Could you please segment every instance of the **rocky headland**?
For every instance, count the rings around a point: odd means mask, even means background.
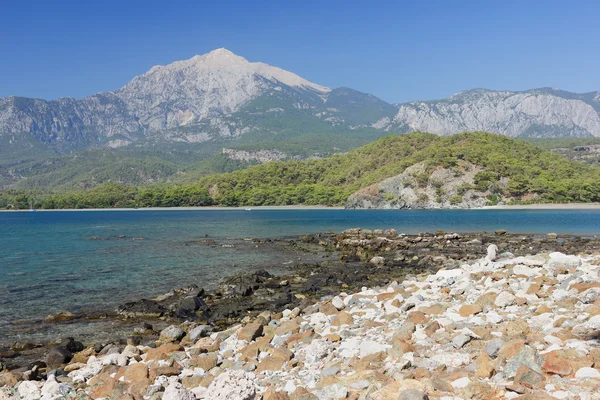
[[[18,365],[28,351],[25,343],[1,353],[0,398],[47,399],[89,398],[98,399],[394,399],[599,399],[600,353],[597,340],[600,327],[600,245],[597,238],[513,235],[500,230],[492,234],[462,235],[442,232],[407,236],[393,230],[377,231],[354,229],[342,233],[306,236],[289,243],[305,250],[328,252],[330,261],[293,266],[287,273],[275,275],[263,270],[231,278],[212,291],[189,287],[155,298],[124,304],[109,317],[135,324],[129,337],[117,338],[112,342],[85,345],[69,337],[45,350],[44,356],[24,366]],[[47,323],[69,323],[78,316],[56,314]]]

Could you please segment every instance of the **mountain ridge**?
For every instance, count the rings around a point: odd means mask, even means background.
[[[513,137],[545,138],[550,137],[600,137],[600,92],[574,93],[552,88],[542,88],[525,91],[498,91],[480,88],[458,92],[444,99],[390,104],[371,94],[360,92],[348,87],[331,88],[311,82],[291,72],[259,62],[252,62],[223,48],[165,65],[157,65],[135,77],[121,88],[77,99],[70,97],[48,100],[12,96],[0,99],[0,187],[9,187],[19,182],[36,182],[36,187],[47,179],[32,180],[33,174],[64,173],[69,176],[75,168],[73,158],[67,162],[69,171],[54,170],[42,171],[43,161],[52,158],[51,165],[63,165],[54,158],[100,149],[123,151],[115,157],[151,182],[166,178],[163,172],[157,173],[142,159],[146,153],[175,174],[184,173],[192,165],[222,154],[223,148],[258,153],[264,151],[285,154],[288,159],[319,157],[347,151],[389,134],[425,131],[440,135],[449,135],[465,131],[487,131]],[[110,179],[116,182],[133,183],[130,172],[108,178],[114,170],[99,163],[106,157],[91,157],[99,164],[82,163],[93,171],[105,170],[97,176],[88,174],[81,188]]]

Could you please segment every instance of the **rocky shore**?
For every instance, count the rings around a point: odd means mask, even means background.
[[[211,292],[193,286],[158,297],[124,304],[111,316],[133,325],[131,335],[108,343],[84,344],[70,338],[55,344],[40,357],[23,366],[18,363],[29,350],[25,344],[1,353],[0,398],[46,399],[85,398],[186,400],[191,399],[468,399],[473,398],[600,399],[600,352],[597,339],[600,328],[600,246],[597,238],[510,235],[501,230],[491,234],[461,235],[441,232],[408,236],[396,232],[353,229],[342,233],[306,236],[289,244],[305,251],[321,251],[329,255],[330,261],[298,265],[282,276],[260,271],[231,278]],[[76,316],[56,314],[54,323],[67,323]]]

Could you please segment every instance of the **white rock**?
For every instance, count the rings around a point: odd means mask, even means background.
[[[48,375],[47,379],[43,386],[41,390],[41,400],[52,400],[58,397],[59,399],[61,384],[57,382],[54,375]]]
[[[256,378],[254,374],[239,370],[227,370],[218,376],[217,376],[209,386],[207,391],[210,395],[210,400],[249,400],[254,399],[256,392],[254,382]]]
[[[378,256],[376,256],[370,259],[370,264],[378,266],[380,266],[384,265],[385,261],[384,257]]]
[[[348,394],[348,390],[347,390],[346,386],[339,384],[335,384],[326,386],[318,390],[313,391],[313,394],[315,394],[319,400],[342,399],[346,398]]]
[[[184,388],[180,383],[176,382],[171,382],[166,388],[161,400],[196,400],[196,396],[191,392]]]
[[[468,364],[471,360],[470,355],[465,353],[453,353],[445,352],[443,353],[439,353],[432,356],[431,359],[439,363],[451,368],[457,368],[463,365]]]
[[[37,383],[34,381],[22,381],[19,385],[17,391],[18,394],[21,399],[33,400],[37,400],[41,398],[41,393]]]
[[[541,275],[540,268],[532,268],[522,265],[517,265],[513,267],[513,274],[516,275],[524,275],[528,277],[539,276]]]
[[[360,338],[354,337],[342,341],[338,348],[338,352],[340,356],[347,358],[351,358],[359,354],[359,347],[361,342]]]
[[[589,320],[582,324],[578,325],[574,328],[574,332],[583,333],[591,332],[593,331],[600,330],[600,315],[592,316]]]
[[[458,268],[454,269],[450,270],[444,269],[437,271],[437,273],[432,277],[445,279],[444,280],[452,278],[456,278],[461,277],[464,273],[464,271]]]
[[[581,379],[586,378],[600,378],[600,371],[594,368],[588,367],[583,367],[578,370],[575,374],[575,378]]]
[[[310,315],[309,324],[318,333],[322,331],[326,326],[330,325],[330,321],[329,317],[325,314],[320,312]]]
[[[595,302],[599,297],[600,299],[600,288],[596,287],[597,288],[591,288],[586,290],[579,296],[579,300],[586,304],[589,304]]]
[[[562,289],[557,289],[552,292],[551,297],[551,298],[554,302],[558,302],[563,301],[569,298],[573,295],[572,293],[566,290]]]
[[[332,304],[337,310],[341,310],[345,308],[345,306],[344,302],[339,296],[335,296],[332,300]]]
[[[489,261],[493,261],[497,259],[498,246],[494,244],[492,244],[488,246],[487,250],[487,254],[486,259]]]
[[[462,377],[464,378],[460,378],[451,382],[451,385],[455,388],[459,389],[467,387],[471,381],[468,377]]]
[[[498,307],[502,308],[516,304],[516,297],[511,293],[506,291],[502,291],[497,297],[494,304]]]
[[[359,355],[361,358],[371,354],[375,354],[375,353],[387,351],[387,349],[391,348],[391,345],[386,344],[382,344],[374,341],[367,340],[361,342],[359,346]]]
[[[544,265],[544,268],[553,273],[558,269],[567,268],[567,269],[580,267],[581,263],[581,259],[577,256],[571,255],[566,255],[562,253],[558,252],[554,252],[549,254],[550,259],[547,264]]]
[[[331,352],[333,348],[333,344],[327,340],[321,339],[314,339],[304,350],[305,357],[306,361],[310,363],[314,363],[320,360],[326,356]]]

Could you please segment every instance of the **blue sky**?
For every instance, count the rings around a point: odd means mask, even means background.
[[[160,1],[109,0],[95,1],[22,1],[3,2],[0,12],[0,96],[17,95],[50,99],[66,96],[79,97],[118,88],[156,64],[165,64],[224,47],[252,61],[262,61],[294,72],[309,80],[330,87],[346,86],[372,94],[391,102],[442,98],[458,91],[477,87],[517,90],[548,86],[578,92],[600,90],[600,2],[596,1],[395,1]]]

